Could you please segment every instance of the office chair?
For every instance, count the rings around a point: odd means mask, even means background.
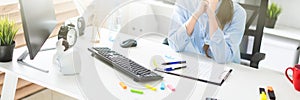
[[[252,15],[248,16],[245,28],[245,30],[242,42],[240,46],[241,48],[241,59],[244,59],[250,61],[250,64],[245,64],[248,65],[254,68],[258,68],[258,66],[259,62],[265,58],[265,54],[264,53],[260,53],[261,42],[263,34],[264,27],[265,23],[266,13],[268,5],[268,0],[261,0],[260,6],[245,4],[239,4],[246,10],[251,10],[253,11]],[[252,54],[249,54],[245,51],[247,51],[248,43],[248,37],[254,37],[254,41],[253,45]],[[256,29],[250,29],[250,27],[256,18],[258,15],[258,19],[256,25]],[[168,45],[168,38],[166,38],[163,42],[163,44]],[[242,64],[244,64],[243,62]]]
[[[260,53],[261,42],[263,34],[264,27],[265,23],[266,13],[268,5],[268,0],[259,0],[261,1],[259,6],[247,4],[240,4],[246,11],[250,11],[249,10],[253,12],[249,17],[247,14],[247,20],[245,28],[244,36],[241,45],[240,43],[241,54],[241,58],[246,60],[250,61],[250,67],[257,68],[258,68],[259,62],[265,58],[265,54],[264,53]],[[249,54],[246,52],[247,50],[249,39],[248,37],[253,37],[254,39],[254,41],[251,54]],[[257,22],[255,26],[257,28],[255,29],[251,29],[250,26],[254,24],[253,23],[257,16],[258,16]],[[247,65],[249,64],[243,63],[241,64],[245,64]]]

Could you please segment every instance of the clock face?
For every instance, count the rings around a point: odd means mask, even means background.
[[[68,32],[67,36],[67,40],[68,42],[71,47],[74,46],[77,40],[76,30],[73,28],[71,28]]]

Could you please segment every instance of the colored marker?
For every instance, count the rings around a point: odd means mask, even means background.
[[[161,85],[160,89],[163,90],[165,89],[165,85],[163,81],[161,84]]]
[[[154,87],[148,84],[146,84],[145,87],[153,91],[154,91],[158,90]]]
[[[267,96],[266,96],[265,92],[263,92],[260,94],[261,100],[267,100]]]
[[[260,98],[260,100],[267,100],[267,98],[266,93],[264,88],[259,88]]]
[[[268,86],[267,89],[269,97],[271,100],[275,100],[276,98],[273,88],[270,86]]]
[[[188,67],[186,66],[181,66],[183,67],[179,67],[173,68],[171,67],[163,69],[166,71],[172,71],[184,68]]]
[[[140,90],[131,89],[130,91],[133,93],[139,94],[143,94],[144,92]]]
[[[168,65],[179,64],[183,64],[187,62],[185,61],[177,61],[175,62],[170,62],[162,63],[162,65]]]
[[[119,83],[119,84],[123,89],[127,89],[127,86],[122,82]]]
[[[172,85],[168,84],[167,86],[170,90],[174,92],[175,90],[175,89]]]

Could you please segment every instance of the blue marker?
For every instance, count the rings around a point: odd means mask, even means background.
[[[160,89],[163,90],[165,89],[165,85],[163,81],[161,84],[161,85]]]
[[[168,65],[179,64],[183,64],[187,62],[185,61],[177,61],[175,62],[170,62],[162,63],[162,65]]]

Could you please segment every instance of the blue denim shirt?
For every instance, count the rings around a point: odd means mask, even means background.
[[[244,9],[237,3],[233,3],[234,13],[233,18],[231,22],[225,25],[224,29],[222,31],[219,27],[210,39],[209,32],[208,15],[205,13],[200,16],[194,28],[194,31],[190,37],[187,33],[185,23],[199,7],[200,0],[177,0],[172,17],[169,33],[169,41],[170,47],[174,49],[178,52],[191,52],[200,54],[205,55],[205,51],[203,49],[204,44],[208,44],[210,46],[208,52],[209,56],[213,58],[216,62],[221,63],[230,63],[228,62],[240,63],[240,51],[239,46],[241,42],[242,37],[244,33],[246,20],[246,13]],[[222,1],[220,1],[217,7],[216,13],[218,11],[218,7]]]

